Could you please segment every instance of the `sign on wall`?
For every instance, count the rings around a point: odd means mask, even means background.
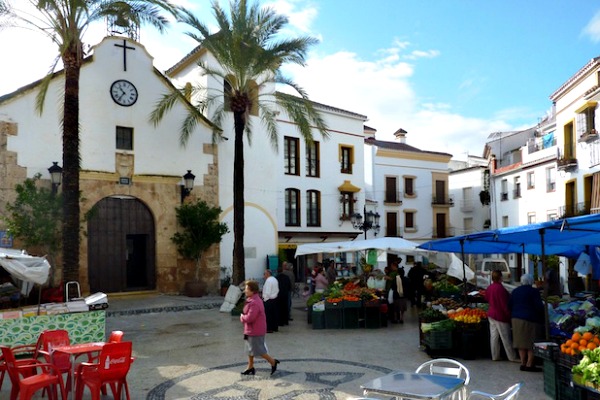
[[[0,247],[5,248],[12,248],[13,246],[13,239],[12,235],[9,234],[8,231],[0,231]]]

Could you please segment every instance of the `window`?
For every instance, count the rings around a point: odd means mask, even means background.
[[[416,230],[415,217],[415,212],[413,211],[405,211],[404,215],[405,219],[405,229],[410,230]]]
[[[284,170],[285,174],[290,175],[299,175],[299,138],[287,137],[287,135],[284,139]]]
[[[405,197],[414,197],[416,194],[414,188],[414,182],[415,178],[413,177],[404,177],[404,185]]]
[[[520,177],[518,176],[514,178],[514,189],[513,198],[520,198],[521,196]]]
[[[306,176],[313,177],[320,177],[320,169],[319,146],[319,142],[314,141],[306,143]]]
[[[300,190],[296,189],[289,188],[285,190],[285,226],[300,226]]]
[[[340,146],[340,155],[341,169],[341,173],[345,173],[352,174],[353,158],[353,148],[346,146]]]
[[[397,177],[385,177],[385,203],[396,203],[400,202],[399,198],[399,194],[397,188]]]
[[[597,103],[594,101],[587,103],[582,107],[576,110],[576,132],[579,137],[596,133],[595,130],[595,115]]]
[[[341,192],[340,197],[341,197],[340,201],[341,207],[341,214],[340,219],[345,220],[349,220],[354,212],[354,204],[355,200],[354,197],[354,193],[350,192]]]
[[[307,206],[307,226],[317,227],[321,225],[320,214],[320,192],[315,190],[307,190],[307,198],[306,202]]]
[[[508,227],[509,225],[509,217],[506,215],[502,217],[502,227]]]
[[[507,179],[503,179],[501,182],[501,201],[505,201],[508,200],[508,183]]]
[[[527,189],[534,189],[535,187],[535,172],[532,171],[527,173]]]
[[[529,212],[527,215],[528,224],[532,224],[536,223],[536,213],[534,212]]]
[[[554,192],[556,188],[556,168],[552,167],[546,169],[546,191],[549,192]]]
[[[553,221],[558,219],[558,215],[556,211],[554,209],[553,211],[549,211],[547,214],[547,221]]]
[[[124,127],[116,126],[116,149],[121,150],[133,150],[133,128],[128,127]]]

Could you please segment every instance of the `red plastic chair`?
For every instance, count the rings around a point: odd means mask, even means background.
[[[107,342],[110,343],[117,343],[121,342],[124,335],[124,332],[119,330],[115,330],[110,333],[109,338]]]
[[[66,400],[66,393],[61,374],[53,364],[36,362],[35,360],[24,361],[18,361],[10,348],[6,346],[0,346],[1,351],[7,367],[6,371],[11,381],[12,385],[10,396],[10,400],[30,400],[36,391],[43,389],[48,389],[49,397],[50,400],[58,400],[57,386],[60,390],[62,400]]]
[[[40,336],[38,348],[35,358],[43,357],[43,358],[46,363],[50,363],[57,367],[61,374],[67,374],[66,387],[67,392],[71,391],[74,385],[71,381],[71,368],[70,355],[63,353],[58,353],[53,354],[52,349],[56,347],[70,345],[70,340],[68,331],[59,329],[55,330],[46,330],[41,333]]]
[[[24,364],[34,362],[38,344],[29,344],[27,345],[21,345],[10,347],[14,355],[17,360],[17,363]],[[3,356],[0,352],[0,390],[1,390],[4,378],[7,371],[7,366]]]
[[[99,356],[98,363],[81,363],[78,367],[76,386],[75,399],[80,400],[83,398],[83,393],[86,385],[90,390],[92,400],[99,400],[102,388],[106,384],[110,385],[113,397],[119,400],[124,389],[127,400],[130,400],[130,395],[126,378],[132,362],[132,342],[120,342],[118,343],[108,343],[103,346]]]

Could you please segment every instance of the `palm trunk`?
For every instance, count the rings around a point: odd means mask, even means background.
[[[63,176],[62,180],[63,206],[63,227],[62,231],[63,259],[63,278],[65,282],[74,281],[79,281],[80,228],[79,181],[80,158],[79,153],[79,88],[80,64],[74,59],[63,59],[65,63],[65,91],[63,117]]]
[[[233,191],[233,215],[234,237],[232,281],[234,285],[240,285],[245,279],[244,231],[245,227],[244,215],[245,217],[244,203],[244,160],[243,137],[245,126],[244,113],[234,112],[234,127],[235,131],[234,154]]]

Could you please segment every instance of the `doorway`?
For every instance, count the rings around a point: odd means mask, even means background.
[[[92,293],[99,292],[113,293],[126,291],[153,290],[156,286],[155,259],[155,229],[153,216],[148,208],[139,200],[132,197],[109,197],[99,201],[90,212],[91,216],[88,221],[88,269],[90,289]]]

